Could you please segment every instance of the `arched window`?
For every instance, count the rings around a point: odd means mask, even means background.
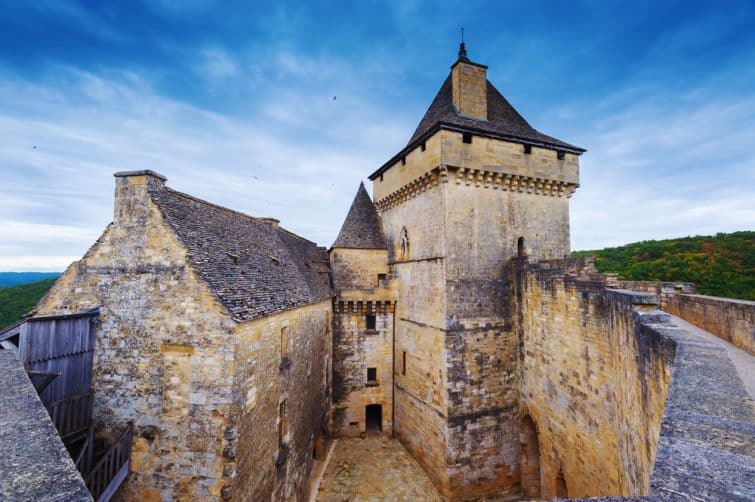
[[[518,257],[522,257],[526,256],[526,251],[525,246],[524,237],[519,237],[518,241],[517,242],[517,255]]]
[[[525,415],[522,421],[521,432],[521,476],[522,494],[528,498],[539,498],[541,495],[540,460],[539,443],[536,426],[529,415]]]
[[[408,258],[409,254],[409,249],[410,245],[408,236],[408,232],[406,227],[402,227],[400,238],[400,246],[401,258],[404,259]]]

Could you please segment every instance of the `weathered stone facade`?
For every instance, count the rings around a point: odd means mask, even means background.
[[[507,329],[505,264],[519,253],[543,259],[562,258],[569,254],[569,223],[568,198],[578,184],[578,155],[530,145],[527,154],[521,143],[460,131],[441,129],[373,176],[376,205],[380,210],[398,285],[395,358],[407,353],[407,375],[396,376],[396,434],[428,471],[444,495],[455,498],[519,492],[519,437],[516,363],[518,342],[517,334]],[[482,66],[461,61],[452,68],[452,93],[454,105],[470,107],[468,115],[485,118],[478,108],[487,106],[485,70]]]
[[[333,406],[331,432],[334,436],[353,437],[369,431],[390,434],[393,430],[394,348],[395,281],[388,267],[388,254],[379,217],[363,186],[360,186],[340,235],[329,252],[334,293],[333,342],[334,363],[333,370]]]
[[[238,438],[235,465],[237,476],[234,499],[253,501],[271,498],[277,500],[305,500],[316,439],[325,435],[330,404],[330,374],[332,341],[330,335],[331,302],[323,302],[241,324],[235,329],[240,341],[236,348],[236,372],[237,396],[234,401],[239,403]],[[286,331],[287,356],[281,357],[281,331]],[[281,416],[282,402],[285,414]]]
[[[518,313],[516,324],[521,343],[519,356],[520,408],[523,421],[529,419],[534,423],[537,435],[541,490],[532,496],[553,497],[587,497],[601,495],[648,495],[674,352],[672,341],[656,334],[642,331],[639,314],[659,308],[659,296],[606,288],[606,282],[582,263],[563,260],[531,264],[519,259],[510,265],[516,275],[515,293],[511,298]],[[528,455],[523,455],[522,464],[526,467]]]
[[[237,495],[239,499],[259,499],[253,494],[300,494],[306,489],[314,435],[324,431],[329,403],[327,384],[331,342],[328,321],[331,315],[330,301],[290,309],[259,321],[239,322],[223,303],[221,297],[197,272],[189,252],[154,200],[164,188],[164,178],[147,171],[116,176],[115,220],[81,260],[72,264],[35,310],[40,315],[75,312],[97,306],[101,308],[94,376],[96,421],[101,431],[117,430],[133,419],[137,432],[132,455],[131,474],[121,493],[128,500],[159,500],[170,499],[215,500]],[[276,457],[278,408],[271,412],[269,401],[288,396],[288,416],[295,418],[285,440],[290,454],[281,474],[270,478],[268,473],[276,470]],[[275,331],[281,322],[289,325],[289,367],[280,370],[280,341]],[[201,219],[201,214],[191,214],[191,219]],[[212,206],[211,211],[228,211]]]

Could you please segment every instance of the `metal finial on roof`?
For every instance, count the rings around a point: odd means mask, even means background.
[[[467,52],[465,47],[464,38],[464,29],[465,28],[461,27],[461,42],[460,44],[458,56],[459,60],[468,60],[467,56]]]

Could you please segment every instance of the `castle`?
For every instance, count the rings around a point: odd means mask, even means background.
[[[419,462],[444,498],[629,496],[679,492],[689,483],[675,466],[673,448],[690,439],[661,431],[680,391],[671,379],[697,351],[659,309],[683,311],[688,291],[666,284],[631,284],[597,273],[588,260],[570,261],[569,199],[579,185],[579,159],[584,150],[534,130],[486,78],[486,66],[470,61],[463,44],[449,74],[407,145],[371,175],[372,199],[361,185],[334,244],[327,250],[282,228],[276,219],[247,216],[167,188],[164,176],[151,171],[116,173],[114,220],[81,260],[71,265],[33,312],[39,316],[100,309],[94,376],[96,421],[104,431],[133,420],[135,427],[130,476],[120,492],[126,500],[305,499],[314,456],[321,456],[323,437],[351,437],[370,432],[394,435]],[[727,457],[726,445],[708,445],[705,455]],[[752,409],[741,408],[736,420],[752,428]],[[710,493],[728,495],[741,488],[709,484]],[[684,346],[687,359],[676,357]]]

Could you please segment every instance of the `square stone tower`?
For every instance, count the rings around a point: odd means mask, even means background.
[[[505,327],[515,313],[506,312],[507,283],[503,265],[514,256],[529,255],[539,259],[562,258],[569,254],[569,198],[578,186],[578,159],[583,149],[542,134],[531,127],[486,78],[486,66],[469,61],[463,42],[457,61],[407,145],[372,175],[375,205],[380,212],[398,297],[395,315],[394,432],[420,462],[445,496],[460,498],[520,493],[520,414],[517,390],[518,338]]]

